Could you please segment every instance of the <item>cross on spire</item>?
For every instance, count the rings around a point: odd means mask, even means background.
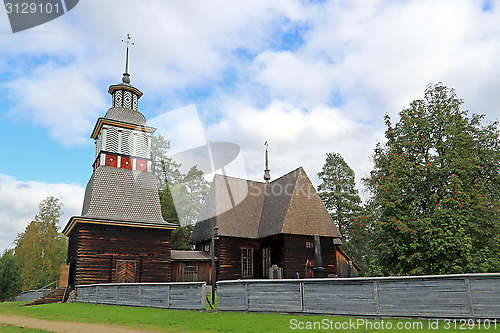
[[[126,43],[126,56],[125,71],[124,76],[122,80],[125,83],[130,83],[130,75],[128,72],[129,52],[129,44],[134,45],[136,44],[133,42],[132,42],[130,34],[127,33],[127,35],[126,39],[121,39],[123,40],[121,41]]]

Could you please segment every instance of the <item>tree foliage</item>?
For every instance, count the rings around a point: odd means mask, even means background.
[[[21,272],[22,286],[23,290],[36,289],[40,288],[54,281],[58,280],[60,271],[60,265],[64,264],[66,260],[66,255],[67,243],[66,238],[59,231],[58,223],[61,215],[62,205],[58,199],[51,196],[42,201],[39,206],[39,212],[26,228],[24,232],[19,233],[15,241],[15,255],[21,264]]]
[[[331,215],[340,232],[344,238],[348,238],[348,228],[358,216],[361,210],[361,200],[355,187],[355,174],[339,153],[327,153],[326,157],[326,161],[322,169],[318,174],[321,183],[318,187],[318,193],[328,211]]]
[[[180,173],[180,166],[167,155],[170,148],[170,142],[160,135],[157,137],[153,137],[151,150],[153,159],[152,170],[158,180],[162,213],[163,217],[167,222],[179,224],[179,228],[172,232],[172,249],[181,250],[191,249],[188,240],[192,228],[203,205],[204,199],[209,189],[209,184],[204,178],[203,172],[193,167],[185,174]],[[180,221],[184,221],[185,225],[180,226]]]
[[[343,237],[343,241],[344,247],[349,256],[360,266],[363,272],[367,271],[368,254],[369,250],[368,243],[368,224],[361,205],[361,200],[355,187],[355,173],[345,161],[341,155],[337,153],[327,153],[325,163],[318,175],[321,182],[318,188],[319,195]]]
[[[439,83],[427,87],[423,99],[414,101],[399,113],[400,119],[394,126],[389,116],[385,116],[387,144],[377,146],[373,157],[375,168],[364,182],[372,194],[371,202],[377,215],[373,227],[373,243],[376,253],[375,268],[378,274],[389,275],[412,275],[500,271],[500,231],[498,203],[500,199],[500,151],[499,130],[496,122],[483,125],[483,116],[475,114],[468,116],[468,111],[460,110],[463,101],[457,97],[454,90]]]
[[[0,258],[0,301],[8,300],[18,295],[21,291],[21,265],[18,259],[14,254],[14,251],[11,249],[4,252],[4,253]]]

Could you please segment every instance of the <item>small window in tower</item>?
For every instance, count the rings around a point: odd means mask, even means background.
[[[129,130],[124,129],[122,132],[121,143],[121,153],[125,155],[132,155],[133,149],[133,136],[131,135],[131,131]]]
[[[132,109],[132,93],[129,91],[124,91],[123,107],[125,108]]]
[[[148,137],[146,133],[142,132],[141,132],[137,134],[136,149],[135,155],[140,157],[147,158],[149,157]]]
[[[113,127],[109,127],[107,130],[106,143],[106,150],[112,152],[117,153],[118,151],[119,133],[117,128]]]
[[[133,105],[132,109],[136,111],[138,110],[138,98],[136,94],[133,94]]]

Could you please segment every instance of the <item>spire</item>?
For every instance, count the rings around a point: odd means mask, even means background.
[[[127,34],[127,36],[125,40],[121,39],[123,40],[121,41],[126,43],[126,54],[125,71],[123,75],[122,82],[125,83],[129,84],[130,82],[130,75],[128,72],[129,52],[129,44],[134,45],[135,45],[135,43],[131,41],[131,39],[130,34]]]
[[[265,166],[264,175],[264,179],[266,182],[268,184],[271,177],[269,168],[268,163],[268,148],[267,150],[268,145],[267,140],[264,144],[266,148],[265,155]]]

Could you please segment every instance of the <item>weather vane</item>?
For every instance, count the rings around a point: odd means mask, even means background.
[[[131,37],[130,34],[127,33],[127,36],[125,40],[123,38],[122,41],[126,43],[126,56],[125,73],[123,74],[129,74],[128,71],[128,67],[129,49],[129,44],[134,45],[135,45],[135,43],[131,41]]]

